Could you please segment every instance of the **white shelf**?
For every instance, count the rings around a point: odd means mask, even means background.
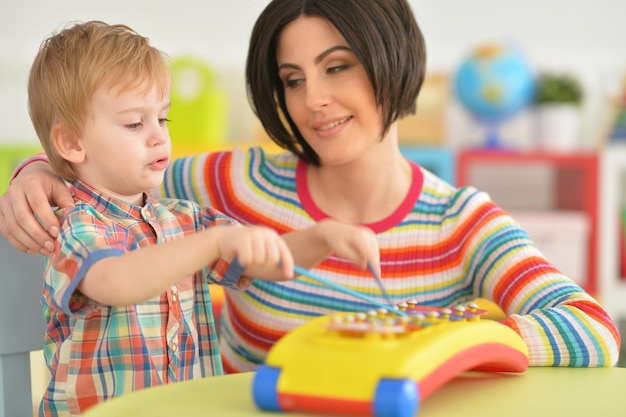
[[[528,233],[544,256],[556,267],[568,277],[583,287],[588,285],[589,242],[591,230],[591,220],[587,214],[580,210],[510,210],[511,215]]]
[[[620,275],[620,243],[619,235],[621,226],[620,222],[621,216],[620,212],[622,205],[626,200],[626,195],[624,195],[626,174],[626,145],[608,145],[601,153],[599,179],[599,209],[598,282],[598,297],[600,302],[615,321],[626,318],[626,281]]]

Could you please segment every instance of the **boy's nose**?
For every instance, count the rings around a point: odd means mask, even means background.
[[[154,128],[150,135],[150,144],[153,146],[161,145],[167,142],[169,135],[168,131],[166,126],[159,126]]]

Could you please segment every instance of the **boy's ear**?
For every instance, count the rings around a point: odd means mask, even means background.
[[[80,163],[84,161],[85,157],[85,152],[81,142],[74,133],[59,123],[55,123],[52,127],[50,137],[53,146],[60,157],[72,163]]]

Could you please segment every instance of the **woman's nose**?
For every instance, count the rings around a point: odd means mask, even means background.
[[[306,106],[312,110],[317,110],[326,106],[331,103],[331,96],[330,91],[324,83],[322,82],[307,80],[306,87]]]

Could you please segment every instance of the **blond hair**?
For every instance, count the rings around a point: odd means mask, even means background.
[[[147,89],[156,85],[165,95],[169,79],[169,59],[167,55],[150,45],[148,38],[142,36],[126,25],[111,25],[98,21],[90,21],[76,24],[57,33],[42,42],[31,68],[28,84],[28,106],[30,117],[37,135],[49,159],[51,166],[57,174],[66,179],[72,181],[76,178],[72,165],[57,153],[51,139],[51,131],[54,125],[58,123],[69,133],[78,136],[81,132],[89,115],[90,101],[94,92],[104,84],[132,89],[145,84]]]

